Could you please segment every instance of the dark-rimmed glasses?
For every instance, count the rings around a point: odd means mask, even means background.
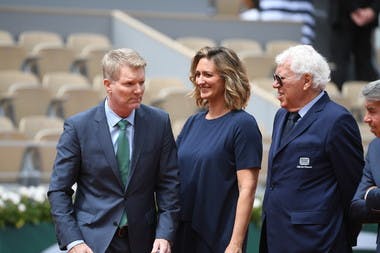
[[[275,73],[273,73],[273,80],[278,83],[279,86],[283,86],[283,84],[282,80],[286,79],[284,78],[286,77],[281,77],[281,76]]]

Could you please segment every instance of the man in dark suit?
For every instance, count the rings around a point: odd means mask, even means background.
[[[380,0],[329,0],[329,21],[331,29],[330,40],[330,47],[331,61],[334,65],[332,73],[332,81],[337,84],[338,88],[341,89],[344,82],[350,78],[349,72],[350,60],[352,55],[354,67],[354,74],[351,78],[357,80],[372,81],[378,79],[379,75],[377,68],[375,64],[373,38],[375,29],[378,25],[378,15],[380,8]]]
[[[260,252],[281,253],[311,252],[316,253],[339,253],[352,252],[351,244],[354,244],[360,227],[353,231],[348,220],[350,203],[360,179],[364,163],[361,139],[358,127],[353,117],[346,109],[330,100],[329,96],[324,90],[325,85],[329,80],[330,71],[326,60],[309,45],[299,45],[286,50],[276,57],[277,67],[275,71],[273,87],[277,90],[277,97],[280,102],[281,107],[275,115],[272,139],[269,155],[267,182],[263,205],[263,222],[260,245]]]
[[[363,88],[362,93],[365,98],[365,102],[366,114],[363,121],[368,124],[371,130],[376,137],[369,145],[366,156],[363,176],[351,204],[351,215],[353,220],[363,223],[380,223],[380,143],[380,80],[378,80],[368,84]],[[380,253],[380,239],[378,235],[377,240],[377,248],[376,252]]]
[[[137,253],[154,252],[167,253],[171,252],[170,243],[174,238],[179,212],[179,204],[178,195],[179,187],[176,148],[168,114],[160,110],[140,104],[144,93],[145,71],[146,62],[138,53],[129,49],[116,49],[107,53],[102,60],[104,83],[107,93],[107,98],[97,106],[67,119],[64,125],[64,131],[57,146],[57,154],[48,194],[60,249],[67,249],[71,252],[82,252],[91,253],[114,252]],[[76,184],[74,201],[72,186]]]

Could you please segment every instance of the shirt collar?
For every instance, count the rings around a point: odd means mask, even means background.
[[[324,95],[325,91],[321,91],[318,95],[307,104],[298,111],[300,112],[298,112],[301,117],[301,118],[305,116],[305,115],[316,102]]]
[[[125,118],[122,118],[119,116],[109,107],[108,102],[108,97],[105,101],[105,110],[108,126],[111,128],[115,126],[119,121],[123,119],[128,121],[130,125],[134,126],[135,113],[135,109],[131,112],[129,116]]]

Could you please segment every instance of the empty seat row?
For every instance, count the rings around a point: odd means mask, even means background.
[[[14,124],[18,125],[22,117],[33,115],[50,115],[63,118],[67,118],[67,117],[96,105],[104,98],[100,97],[99,92],[92,87],[88,86],[83,86],[65,85],[60,88],[56,96],[52,96],[48,89],[39,85],[27,84],[15,84],[10,89],[8,96],[2,98],[0,106],[2,113],[13,120]]]
[[[263,47],[260,42],[254,39],[240,38],[229,38],[221,40],[220,43],[211,38],[206,37],[192,36],[176,37],[176,41],[189,48],[196,51],[205,46],[215,46],[219,45],[233,49],[238,55],[244,52],[247,53],[247,52],[255,54],[265,54],[269,56],[273,57],[285,49],[291,46],[300,44],[296,41],[284,40],[274,40],[268,41]]]
[[[65,44],[59,34],[51,32],[37,31],[28,31],[20,33],[18,43],[9,43],[10,34],[6,35],[6,31],[0,31],[0,57],[8,61],[0,61],[0,69],[27,69],[37,74],[41,80],[45,73],[55,71],[76,71],[85,75],[92,80],[96,74],[101,73],[101,60],[103,56],[108,50],[112,48],[112,44],[106,36],[101,34],[87,33],[80,33],[70,34],[67,39],[67,43]]]
[[[76,58],[73,50],[68,48],[57,45],[45,44],[41,44],[35,47],[34,51],[29,56],[22,47],[15,45],[0,45],[0,57],[8,60],[0,61],[0,70],[25,70],[34,73],[41,80],[46,73],[61,71],[68,72],[76,72],[81,73],[91,80],[93,79],[95,75],[101,73],[101,60],[104,55],[110,48],[97,47],[93,46],[86,49],[80,57]]]
[[[91,87],[91,82],[83,75],[79,73],[71,72],[52,72],[45,74],[41,82],[36,75],[32,73],[19,70],[0,70],[0,99],[8,94],[11,89],[11,86],[17,86],[17,84],[30,84],[39,85],[46,88],[50,91],[52,96],[57,96],[59,90],[62,86],[69,85],[88,87]],[[100,73],[98,76],[102,76]]]
[[[17,45],[22,47],[29,53],[33,52],[36,46],[40,45],[41,43],[45,43],[53,45],[64,46],[74,50],[74,54],[78,57],[86,47],[90,46],[111,47],[112,44],[108,37],[105,35],[97,33],[72,33],[67,36],[66,43],[62,36],[56,32],[48,31],[28,30],[20,33],[17,40],[15,40],[13,35],[9,32],[5,30],[0,30],[0,44]]]
[[[273,40],[266,43],[264,49],[257,40],[242,38],[230,38],[228,39],[224,39],[220,41],[219,45],[230,48],[236,52],[239,56],[246,68],[249,80],[256,78],[264,78],[271,77],[275,67],[275,56],[290,46],[298,45],[299,43],[295,41],[281,40]],[[176,40],[183,45],[195,51],[205,46],[217,46],[218,44],[215,40],[205,37],[178,37]]]
[[[52,118],[44,116],[25,117],[21,120],[19,128],[14,127],[13,123],[7,117],[0,117],[0,161],[0,182],[14,183],[21,182],[33,177],[35,179],[38,174],[38,180],[44,182],[48,182],[56,153],[56,146],[59,138],[63,130],[63,120],[58,118]]]

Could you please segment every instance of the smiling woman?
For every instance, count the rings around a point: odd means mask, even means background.
[[[204,47],[197,52],[193,58],[190,71],[190,79],[194,86],[192,94],[198,106],[205,108],[206,110],[191,116],[186,122],[177,139],[182,204],[182,220],[174,247],[173,252],[185,253],[192,252],[202,253],[217,252],[247,252],[247,230],[249,226],[262,155],[262,143],[261,134],[254,117],[243,110],[247,104],[250,94],[250,85],[242,63],[234,51],[224,47]]]

